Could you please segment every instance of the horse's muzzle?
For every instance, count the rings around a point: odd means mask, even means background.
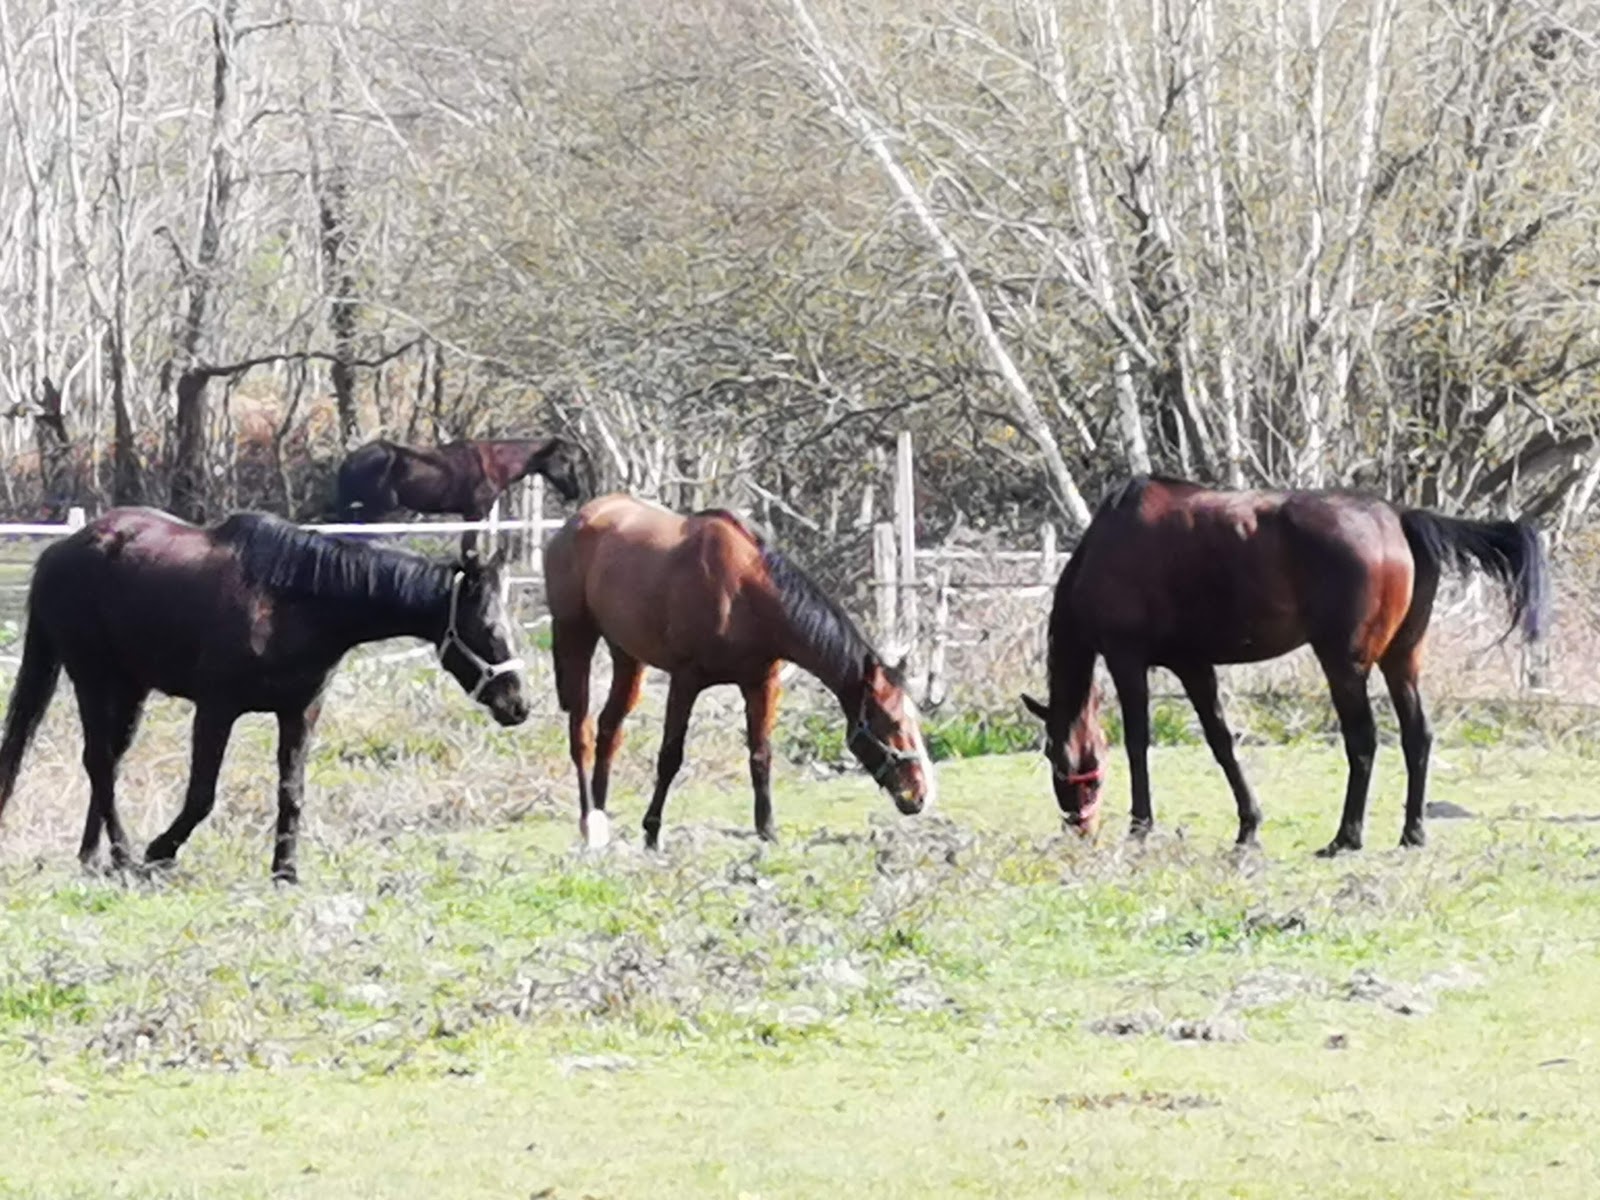
[[[1063,813],[1062,818],[1063,831],[1076,834],[1083,838],[1090,838],[1097,832],[1101,816],[1099,796],[1097,796],[1074,813]]]
[[[898,811],[903,815],[915,815],[920,813],[926,804],[922,796],[915,793],[895,790],[891,794],[893,801]]]
[[[510,727],[519,725],[526,721],[532,710],[526,700],[519,697],[513,700],[491,705],[490,710],[495,721],[502,727]]]

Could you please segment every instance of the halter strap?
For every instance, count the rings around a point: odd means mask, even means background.
[[[437,648],[442,665],[447,649],[454,647],[479,673],[477,683],[469,692],[469,698],[476,702],[490,682],[501,675],[522,669],[525,661],[520,657],[512,657],[498,663],[490,663],[474,650],[461,638],[458,627],[458,612],[461,587],[466,574],[458,570],[454,575],[451,587],[447,629]]]
[[[1057,777],[1069,785],[1080,785],[1103,782],[1105,767],[1101,765],[1089,771],[1061,775]]]
[[[879,739],[870,729],[866,720],[866,709],[867,693],[864,692],[860,709],[846,745],[853,747],[858,739],[863,740],[879,750],[883,757],[876,768],[870,770],[871,778],[881,787],[887,787],[886,780],[897,766],[921,761],[917,752],[900,749]]]

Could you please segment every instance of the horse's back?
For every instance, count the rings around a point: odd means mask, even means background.
[[[1223,490],[1179,480],[1151,478],[1128,481],[1106,496],[1085,536],[1072,571],[1073,608],[1112,638],[1148,640],[1162,646],[1165,657],[1179,657],[1186,649],[1213,661],[1250,661],[1276,657],[1343,626],[1388,630],[1403,618],[1411,600],[1412,568],[1409,547],[1395,509],[1378,498],[1345,492]]]
[[[545,554],[547,596],[554,621],[583,621],[640,660],[670,669],[683,641],[705,636],[727,623],[729,613],[746,580],[761,560],[761,542],[734,514],[716,510],[686,516],[626,494],[610,494],[586,503],[547,543]]]

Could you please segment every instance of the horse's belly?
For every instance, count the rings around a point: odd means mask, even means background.
[[[1252,663],[1272,660],[1292,652],[1306,643],[1305,635],[1297,625],[1263,620],[1227,623],[1201,621],[1188,622],[1158,642],[1154,661],[1165,664],[1199,661],[1217,665]]]

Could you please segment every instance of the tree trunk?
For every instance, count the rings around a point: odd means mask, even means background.
[[[200,351],[210,337],[214,318],[215,273],[220,263],[223,231],[229,212],[234,180],[229,128],[232,107],[233,57],[238,0],[222,0],[212,20],[213,38],[211,138],[209,173],[198,245],[190,275],[188,307],[179,337],[180,369],[176,384],[175,448],[171,494],[171,511],[189,520],[203,520],[207,487],[206,388],[210,376],[199,364]]]
[[[201,522],[206,519],[207,476],[206,435],[206,391],[211,375],[201,370],[190,369],[179,375],[176,386],[175,449],[171,485],[170,511],[187,520]]]

